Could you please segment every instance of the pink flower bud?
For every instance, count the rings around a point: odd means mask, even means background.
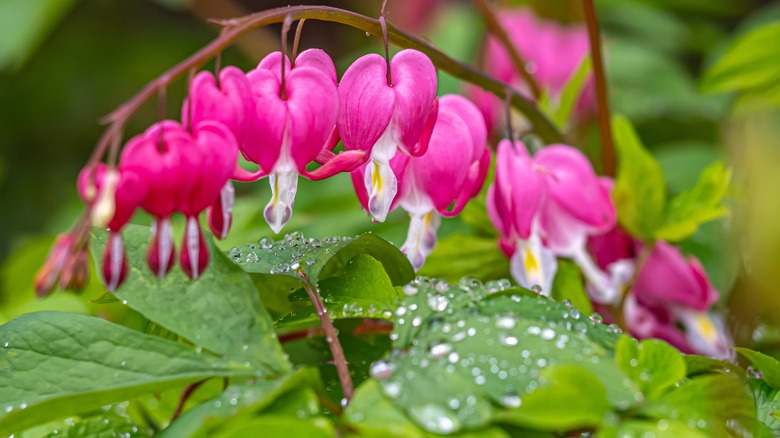
[[[36,273],[34,285],[38,296],[44,296],[48,295],[56,284],[66,262],[71,257],[76,241],[75,236],[67,233],[58,235],[46,260]]]

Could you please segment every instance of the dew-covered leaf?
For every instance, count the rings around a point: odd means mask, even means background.
[[[780,389],[780,361],[772,357],[762,353],[744,348],[734,348],[737,352],[748,359],[760,372],[764,381],[774,388]]]
[[[176,437],[208,436],[209,431],[217,429],[230,419],[247,415],[252,415],[265,409],[281,396],[298,388],[311,387],[317,387],[321,385],[318,375],[314,369],[304,368],[274,380],[259,381],[255,383],[245,383],[228,387],[223,393],[187,411],[168,427],[159,433],[159,438]]]
[[[686,377],[686,364],[679,351],[665,342],[657,339],[647,339],[638,343],[635,339],[623,335],[618,342],[615,351],[615,359],[619,367],[636,382],[640,389],[648,399],[653,399],[663,394],[666,390]]]
[[[752,396],[756,406],[758,420],[771,430],[780,430],[780,420],[775,416],[780,410],[780,391],[773,388],[763,381],[759,379],[749,379],[746,385]]]
[[[43,421],[99,408],[104,405],[214,376],[262,376],[262,371],[240,362],[214,356],[205,352],[199,353],[189,346],[148,335],[92,317],[59,312],[39,312],[21,316],[0,327],[0,432],[13,432]]]
[[[123,231],[124,242],[130,264],[127,281],[114,293],[122,302],[158,325],[179,335],[195,345],[224,356],[244,362],[250,362],[253,368],[276,374],[287,372],[290,367],[277,340],[270,317],[259,300],[257,290],[248,275],[217,249],[212,240],[208,239],[210,258],[209,266],[197,281],[190,280],[177,266],[163,279],[157,278],[146,265],[146,254],[150,231],[148,227],[128,226]],[[101,260],[106,236],[105,232],[95,231],[91,240],[91,249],[97,260]]]
[[[96,438],[113,438],[117,437],[128,438],[148,438],[152,436],[145,428],[133,422],[127,418],[116,414],[112,412],[102,412],[101,414],[80,419],[71,422],[71,424],[64,428],[58,428],[46,436],[46,438],[81,438],[85,437]]]

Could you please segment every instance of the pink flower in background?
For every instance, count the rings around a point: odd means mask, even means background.
[[[336,123],[339,112],[339,104],[335,68],[330,57],[321,50],[311,49],[300,54],[294,67],[280,52],[271,53],[262,60],[256,69],[247,74],[254,105],[244,140],[240,147],[245,158],[259,165],[260,169],[255,174],[238,169],[233,178],[243,181],[250,181],[269,175],[273,197],[264,210],[265,219],[277,234],[291,217],[299,174],[311,179],[321,179],[346,170],[350,170],[361,162],[365,154],[361,152],[340,154],[331,158],[328,162],[314,172],[307,171],[306,166],[320,156],[324,148],[328,152],[337,143]],[[282,69],[286,72],[282,81]]]
[[[338,120],[338,129],[347,151],[363,151],[370,156],[371,164],[364,169],[364,183],[368,196],[367,209],[377,221],[384,221],[398,191],[397,177],[389,163],[399,149],[410,156],[419,156],[425,153],[437,113],[436,97],[437,79],[435,67],[427,56],[416,50],[406,49],[396,54],[390,62],[390,77],[388,77],[388,65],[384,58],[375,54],[365,55],[354,62],[343,75],[339,88],[341,110]]]
[[[596,285],[595,300],[602,302],[612,300],[616,294],[609,284],[607,276],[592,261],[586,247],[587,238],[607,231],[615,224],[616,214],[608,190],[603,187],[586,157],[576,149],[566,145],[550,145],[531,157],[522,142],[511,142],[504,140],[499,144],[497,157],[496,182],[488,191],[488,210],[490,218],[502,236],[500,243],[503,250],[511,257],[513,277],[524,287],[541,286],[544,294],[549,294],[557,267],[556,256],[569,257],[579,264],[586,276]]]
[[[553,102],[588,54],[589,48],[587,29],[583,26],[565,26],[555,22],[538,19],[530,9],[503,10],[499,14],[499,20],[520,54],[528,64],[531,73],[543,89],[550,94]],[[484,60],[484,68],[487,73],[513,86],[531,98],[527,85],[515,68],[508,53],[495,37],[488,36]],[[473,98],[484,114],[489,130],[493,130],[502,116],[505,106],[501,100],[492,94],[475,87],[473,91]],[[586,84],[577,104],[575,112],[578,117],[583,118],[595,112],[595,95],[592,76]]]
[[[438,114],[425,155],[413,157],[398,153],[389,163],[392,170],[398,177],[398,191],[390,208],[399,205],[410,214],[411,220],[407,239],[402,248],[416,270],[420,268],[436,243],[436,232],[440,222],[439,216],[452,217],[460,213],[470,199],[478,194],[482,187],[490,163],[490,153],[486,146],[487,134],[484,121],[478,109],[468,99],[455,95],[447,95],[440,99]],[[352,177],[358,197],[365,208],[370,204],[369,197],[363,181],[365,170],[361,168],[352,172]]]

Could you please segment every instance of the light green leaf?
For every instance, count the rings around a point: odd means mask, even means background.
[[[561,130],[565,130],[573,110],[591,72],[591,62],[590,57],[585,56],[579,66],[568,80],[560,94],[557,107],[552,112],[551,119]]]
[[[330,317],[334,319],[347,318],[390,318],[397,304],[399,297],[384,269],[382,264],[372,257],[365,254],[359,254],[350,260],[340,275],[321,280],[319,284],[320,294],[329,311]],[[295,324],[316,322],[320,321],[313,306],[307,306],[283,317],[277,323],[277,328]],[[303,289],[289,296],[290,300],[301,301],[308,300],[308,295]]]
[[[669,204],[664,223],[656,234],[658,239],[670,241],[677,241],[682,240],[694,234],[698,228],[700,224],[713,220],[728,213],[727,209],[720,203],[728,190],[731,175],[731,171],[725,168],[722,162],[716,162],[703,170],[696,185],[692,188],[674,197]]]
[[[666,193],[663,174],[659,164],[648,151],[644,149],[636,133],[628,120],[620,116],[616,116],[613,120],[613,134],[615,139],[619,161],[617,176],[612,196],[616,206],[620,224],[633,235],[643,239],[650,240],[654,238],[656,232],[663,222]]]
[[[198,436],[209,436],[210,431],[215,430],[220,427],[226,422],[236,417],[253,415],[268,407],[277,399],[283,395],[300,388],[311,387],[317,387],[321,385],[317,371],[311,368],[304,368],[295,372],[276,379],[230,386],[222,394],[187,411],[167,428],[160,432],[159,437],[164,438],[172,437],[179,438]]]
[[[734,348],[737,352],[749,360],[762,374],[762,379],[775,389],[780,389],[780,361],[772,357],[762,353],[744,348]]]
[[[775,22],[757,27],[737,38],[722,57],[705,74],[701,87],[704,92],[716,92],[745,91],[753,89],[761,89],[776,84],[780,77],[780,47],[777,43],[780,39],[780,22]]]
[[[297,437],[320,438],[330,438],[335,436],[333,424],[325,418],[300,419],[294,416],[264,415],[250,420],[238,422],[238,424],[233,424],[220,433],[213,435],[214,437],[225,438],[244,438],[257,437],[259,432],[264,436],[275,437]]]
[[[130,438],[147,438],[152,436],[144,428],[124,417],[112,412],[107,412],[77,420],[64,428],[59,428],[47,435],[47,438],[81,438],[85,437],[96,438],[113,438],[117,437]]]
[[[125,227],[123,234],[125,246],[130,264],[127,281],[114,293],[124,303],[158,325],[179,335],[198,346],[218,354],[237,360],[250,362],[253,367],[277,374],[287,372],[290,367],[276,338],[270,317],[260,302],[253,282],[245,272],[227,259],[209,238],[210,263],[208,267],[197,281],[189,280],[178,267],[162,280],[156,277],[146,265],[147,242],[150,234],[149,227],[131,226]],[[91,240],[92,254],[103,254],[106,233],[96,231]]]
[[[215,376],[262,376],[262,371],[245,364],[197,352],[188,346],[141,333],[94,317],[58,312],[40,312],[21,316],[0,327],[0,418],[0,432],[4,435],[44,421],[95,409],[110,403],[129,399],[145,393],[158,391]]]
[[[554,431],[562,431],[601,426],[605,416],[611,411],[604,386],[597,377],[584,368],[573,365],[561,365],[544,371],[540,380],[542,387],[522,398],[522,402],[518,408],[505,411],[497,416],[499,420],[519,424],[535,429]]]
[[[780,430],[780,422],[776,416],[778,411],[780,411],[780,391],[771,387],[762,380],[758,379],[749,379],[746,385],[752,396],[756,405],[756,413],[759,420],[767,427],[772,430]]]
[[[646,339],[639,343],[634,339],[627,336],[622,336],[617,344],[615,352],[615,360],[621,370],[631,377],[648,399],[655,399],[686,377],[686,364],[679,351],[665,342],[655,339]]]
[[[560,259],[558,262],[558,268],[554,280],[552,288],[552,297],[558,301],[569,300],[572,304],[583,312],[589,315],[593,311],[591,303],[586,293],[580,271],[576,264],[568,260]]]
[[[432,253],[428,257],[419,272],[423,275],[440,278],[456,283],[465,273],[485,281],[494,279],[508,278],[510,275],[508,258],[501,251],[495,238],[488,238],[462,234],[451,234],[438,242]]]
[[[600,431],[598,436],[602,438],[621,437],[644,437],[667,438],[709,438],[711,437],[702,431],[689,427],[684,421],[663,419],[654,421],[630,419],[621,423],[617,426],[610,427],[605,430]]]

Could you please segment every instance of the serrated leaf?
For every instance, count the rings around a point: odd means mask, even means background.
[[[384,269],[383,265],[371,256],[364,254],[359,254],[349,261],[340,275],[321,280],[319,284],[320,294],[325,304],[328,308],[330,317],[334,319],[349,318],[389,318],[397,304],[399,297]],[[315,322],[320,321],[313,306],[308,306],[282,317],[277,323],[277,328],[297,324]],[[303,289],[290,295],[290,300],[299,301],[308,300],[308,296]]]
[[[7,434],[47,420],[96,409],[106,404],[216,376],[263,376],[262,371],[243,364],[196,351],[188,346],[141,333],[94,317],[58,312],[39,312],[21,316],[0,327],[0,402],[0,433]]]
[[[752,431],[755,426],[756,415],[754,402],[740,382],[732,376],[715,374],[697,377],[685,382],[654,400],[650,401],[638,410],[642,414],[657,419],[682,421],[712,437],[741,436],[743,431]]]
[[[495,279],[506,278],[510,277],[509,260],[499,249],[496,238],[488,238],[455,233],[450,235],[439,241],[433,251],[426,260],[419,272],[423,275],[440,278],[452,282],[457,282],[465,273],[484,281]]]
[[[611,408],[607,399],[605,387],[597,377],[584,368],[573,365],[561,365],[542,371],[542,386],[523,398],[521,404],[518,408],[505,411],[497,416],[499,420],[523,425],[531,428],[552,431],[561,431],[600,426]]]
[[[639,343],[634,339],[623,335],[618,342],[615,351],[615,360],[621,370],[635,381],[640,389],[648,399],[655,399],[686,377],[686,364],[679,351],[665,342],[655,339],[646,339]]]
[[[759,352],[743,348],[734,348],[737,352],[749,360],[762,374],[762,379],[775,389],[780,389],[780,361],[772,357]]]
[[[593,312],[593,308],[585,290],[584,284],[579,269],[575,263],[561,258],[558,262],[558,266],[552,286],[552,297],[558,301],[569,300],[572,304],[583,312],[589,314]]]
[[[284,239],[275,242],[269,238],[262,238],[258,244],[249,244],[233,248],[228,255],[244,270],[251,273],[282,275],[298,278],[300,270],[314,286],[322,279],[339,274],[353,257],[360,254],[368,255],[379,261],[393,284],[398,285],[404,284],[414,278],[414,271],[403,253],[390,243],[372,233],[367,233],[354,238],[346,236],[322,239],[306,238],[300,233],[291,233]]]
[[[156,324],[181,336],[195,345],[236,360],[250,362],[253,367],[277,374],[287,372],[290,367],[276,338],[271,318],[259,301],[257,291],[250,277],[217,249],[212,240],[208,239],[210,258],[209,266],[197,281],[190,280],[177,267],[163,279],[157,278],[146,265],[146,252],[150,228],[130,225],[124,228],[123,236],[130,267],[127,280],[114,294],[128,306],[137,311]],[[106,232],[95,231],[91,240],[92,254],[103,254]]]
[[[759,420],[767,427],[771,430],[780,430],[780,422],[777,417],[777,411],[780,410],[780,391],[771,387],[763,381],[759,379],[749,379],[746,385],[752,396],[756,406],[756,414]]]
[[[656,233],[656,237],[661,240],[672,241],[682,240],[694,234],[701,223],[707,222],[727,214],[728,210],[720,203],[728,190],[731,172],[725,168],[722,162],[716,162],[704,169],[700,174],[699,179],[694,187],[677,195],[670,201],[664,223]]]
[[[658,229],[663,224],[666,192],[663,173],[659,164],[648,151],[644,149],[641,142],[629,121],[623,117],[617,115],[613,120],[613,131],[619,160],[617,176],[612,196],[617,209],[619,223],[634,236],[648,240],[653,239]]]
[[[317,387],[321,385],[317,372],[310,368],[304,368],[290,374],[282,376],[276,379],[230,386],[222,394],[187,411],[168,427],[159,433],[159,438],[178,437],[208,436],[209,431],[217,429],[226,422],[237,417],[256,414],[272,404],[277,398],[298,388]]]

